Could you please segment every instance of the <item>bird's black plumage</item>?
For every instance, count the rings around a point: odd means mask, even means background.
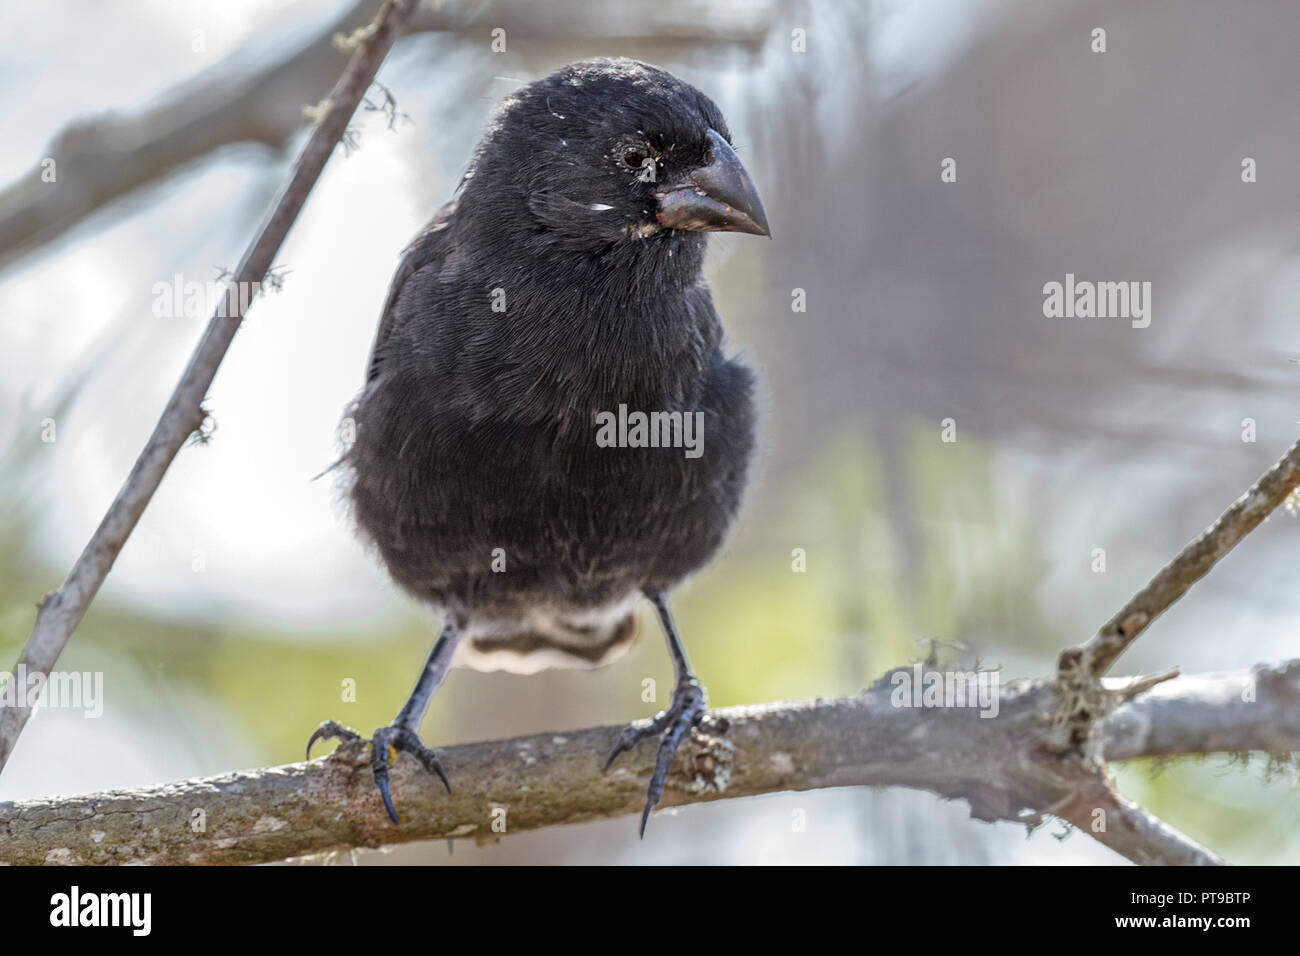
[[[517,670],[558,663],[600,664],[633,639],[632,604],[640,595],[661,596],[716,554],[740,504],[753,444],[752,374],[724,352],[723,330],[701,271],[707,230],[767,231],[762,206],[729,146],[726,123],[711,99],[665,71],[628,59],[574,63],[516,92],[504,102],[476,151],[458,194],[406,250],[383,311],[364,389],[350,410],[356,438],[344,457],[354,520],[402,589],[447,613],[444,639],[452,649],[463,639],[473,661],[511,661]],[[602,447],[597,441],[597,415],[620,407],[648,412],[701,413],[702,453],[689,458],[680,447]],[[447,666],[430,660],[435,688]]]

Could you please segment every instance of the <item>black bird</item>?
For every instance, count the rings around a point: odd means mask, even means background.
[[[450,789],[435,752],[422,743],[417,729],[459,646],[469,663],[529,672],[552,666],[598,666],[627,650],[635,638],[634,604],[643,595],[654,602],[677,676],[671,704],[648,725],[625,729],[605,765],[649,734],[662,738],[641,824],[642,835],[680,742],[706,711],[706,694],[690,667],[667,604],[668,591],[715,555],[738,508],[753,447],[752,373],[723,352],[723,331],[702,272],[707,231],[770,234],[754,184],[735,154],[722,113],[710,98],[662,69],[623,58],[573,63],[517,91],[504,102],[484,135],[457,193],[406,250],[384,306],[364,388],[348,412],[356,439],[342,456],[354,520],[404,591],[444,612],[444,626],[409,700],[392,725],[373,734],[373,775],[390,818],[398,822],[388,780],[389,748],[410,753]],[[358,739],[357,733],[327,720],[310,739]],[[602,427],[617,414],[634,426],[634,413],[655,414],[648,429]]]

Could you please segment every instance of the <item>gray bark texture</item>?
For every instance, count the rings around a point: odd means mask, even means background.
[[[0,862],[12,864],[252,864],[332,851],[442,838],[492,839],[506,833],[639,813],[655,751],[654,741],[645,742],[604,775],[599,766],[621,728],[605,727],[446,747],[439,751],[454,789],[451,796],[411,758],[400,756],[391,775],[403,823],[394,827],[386,818],[371,779],[369,743],[352,744],[313,761],[128,790],[0,805]],[[969,802],[974,818],[1037,825],[1050,815],[1066,820],[1136,863],[1215,864],[1215,855],[1125,800],[1108,784],[1104,768],[1078,756],[1059,717],[1061,701],[1053,680],[1015,681],[1002,687],[997,717],[981,717],[978,709],[900,707],[891,673],[853,698],[771,704],[714,711],[713,729],[697,733],[678,756],[663,805],[670,806],[768,793],[845,786],[905,786]],[[1300,750],[1300,659],[1243,672],[1168,679],[1117,706],[1097,727],[1104,759],[1128,759],[1193,753]],[[1121,700],[1132,682],[1111,679],[1104,691]]]

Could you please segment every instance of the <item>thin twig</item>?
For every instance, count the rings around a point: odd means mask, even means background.
[[[1300,483],[1300,442],[1297,442],[1205,531],[1185,548],[1140,591],[1085,645],[1068,649],[1061,655],[1063,678],[1074,672],[1101,676],[1148,625],[1176,601],[1284,501]]]
[[[218,307],[129,477],[60,589],[50,593],[40,603],[34,628],[16,669],[25,667],[28,674],[50,672],[99,589],[179,449],[204,420],[202,402],[242,320],[241,288],[255,288],[266,276],[284,240],[379,67],[417,5],[417,0],[387,0],[376,19],[376,29],[366,43],[359,45],[331,93],[328,108],[313,131],[275,205],[233,274],[224,303]],[[18,704],[0,708],[0,771],[5,766],[32,708]]]
[[[1174,667],[1162,673],[1150,676],[1133,678],[1131,682],[1121,688],[1116,692],[1120,702],[1128,702],[1141,695],[1145,694],[1157,685],[1176,678],[1181,674],[1180,668]]]

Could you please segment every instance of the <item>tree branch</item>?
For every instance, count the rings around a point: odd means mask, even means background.
[[[1249,671],[1187,676],[1155,688],[1135,700],[1118,707],[1105,722],[1102,729],[1103,750],[1106,760],[1125,760],[1138,757],[1225,752],[1263,751],[1276,754],[1300,752],[1300,659],[1276,665],[1260,665]]]
[[[655,741],[644,742],[605,775],[599,763],[621,728],[605,727],[444,748],[439,752],[455,789],[451,796],[411,758],[401,756],[391,772],[404,824],[391,826],[373,787],[367,742],[342,747],[326,759],[131,790],[0,805],[0,861],[11,863],[103,863],[206,864],[259,863],[333,850],[442,838],[494,838],[493,819],[502,819],[506,833],[638,813],[655,754]],[[845,786],[906,786],[969,802],[974,818],[1037,824],[1050,814],[1066,820],[1128,858],[1141,863],[1219,863],[1217,857],[1114,792],[1103,774],[1074,754],[1057,720],[1058,690],[1050,680],[1016,681],[1001,687],[996,717],[981,717],[976,708],[899,706],[894,674],[916,675],[914,668],[900,668],[854,698],[732,708],[713,713],[728,729],[697,733],[678,756],[663,803],[668,806],[774,792]],[[1106,756],[1119,759],[1222,750],[1300,750],[1300,660],[1246,672],[1176,678],[1119,707],[1101,727]],[[1247,687],[1254,687],[1254,703],[1240,700]]]
[[[204,421],[202,402],[240,324],[247,299],[238,290],[258,287],[268,272],[284,240],[382,62],[414,10],[417,0],[386,0],[368,34],[359,41],[347,67],[333,89],[318,122],[270,214],[232,276],[224,302],[217,309],[126,482],[60,589],[46,595],[40,602],[34,628],[16,668],[47,676],[65,647],[182,444]],[[32,710],[24,703],[0,708],[0,771],[4,766]]]
[[[1103,778],[1095,778],[1072,793],[1068,799],[1054,808],[1055,815],[1090,833],[1135,863],[1142,865],[1223,865],[1224,861],[1119,793]]]
[[[358,0],[309,38],[270,63],[252,64],[242,48],[170,93],[159,104],[128,115],[110,114],[76,122],[58,133],[43,155],[56,161],[58,188],[42,180],[39,164],[0,192],[0,268],[66,232],[95,211],[230,144],[247,143],[282,149],[303,125],[302,107],[318,102],[338,74],[342,60],[332,38],[373,20],[381,0]],[[772,0],[755,0],[705,8],[688,0],[660,0],[652,6],[599,6],[580,0],[553,0],[549,4],[447,0],[436,5],[421,4],[406,24],[405,34],[449,30],[488,43],[491,28],[504,28],[511,37],[613,40],[636,37],[664,39],[677,44],[700,42],[758,45],[776,14]]]
[[[1300,444],[1299,440],[1206,530],[1183,550],[1140,591],[1084,646],[1069,648],[1061,654],[1060,669],[1065,680],[1075,673],[1101,676],[1148,625],[1176,601],[1284,501],[1300,483]]]

